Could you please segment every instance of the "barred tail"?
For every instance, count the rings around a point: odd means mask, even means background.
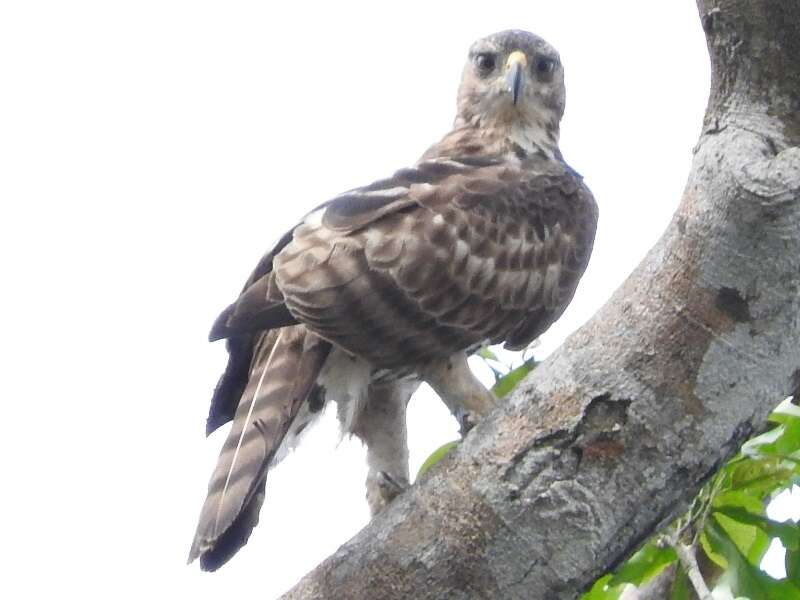
[[[302,325],[281,328],[273,344],[261,344],[254,358],[249,380],[237,408],[232,428],[222,450],[210,482],[189,557],[189,563],[199,556],[203,570],[215,570],[230,559],[247,541],[258,520],[258,513],[263,501],[266,476],[273,457],[297,413],[311,391],[330,350],[330,345],[305,329]]]

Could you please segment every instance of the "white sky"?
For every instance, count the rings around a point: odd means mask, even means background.
[[[410,164],[450,127],[461,66],[472,39],[509,27],[533,30],[558,47],[567,70],[568,100],[561,138],[565,157],[586,179],[601,206],[600,228],[591,265],[569,313],[544,336],[538,356],[544,356],[598,309],[663,231],[675,209],[687,175],[707,96],[707,57],[693,1],[438,2],[300,3],[169,1],[4,2],[0,8],[0,253],[5,284],[3,356],[3,502],[2,586],[20,598],[79,592],[86,598],[192,597],[200,599],[253,591],[264,599],[278,596],[367,522],[362,448],[349,440],[338,445],[335,423],[328,417],[270,477],[261,522],[247,547],[219,573],[209,575],[183,565],[223,434],[203,438],[208,399],[224,363],[223,345],[204,341],[213,317],[232,300],[262,253],[307,209],[348,188],[364,184]],[[413,473],[432,449],[455,437],[456,426],[433,396],[423,395],[412,402],[409,420]]]

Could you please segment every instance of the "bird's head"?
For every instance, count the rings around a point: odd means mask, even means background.
[[[543,39],[526,31],[508,30],[477,40],[470,48],[459,89],[456,127],[473,126],[501,133],[528,151],[539,148],[547,152],[557,149],[560,122],[565,106],[564,72],[557,51]]]

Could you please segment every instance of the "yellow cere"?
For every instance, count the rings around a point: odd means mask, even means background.
[[[516,50],[510,54],[507,60],[506,65],[507,69],[511,68],[514,64],[519,63],[524,69],[527,65],[527,58],[523,51]]]

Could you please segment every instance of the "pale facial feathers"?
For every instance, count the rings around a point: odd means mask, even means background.
[[[489,135],[494,131],[507,138],[527,154],[540,150],[552,158],[558,155],[559,124],[564,111],[565,101],[564,75],[559,56],[555,49],[540,37],[521,31],[504,31],[479,40],[472,45],[463,73],[458,95],[458,110],[455,127],[471,126],[480,127]],[[519,72],[515,87],[519,94],[509,86],[510,71],[516,68]]]

